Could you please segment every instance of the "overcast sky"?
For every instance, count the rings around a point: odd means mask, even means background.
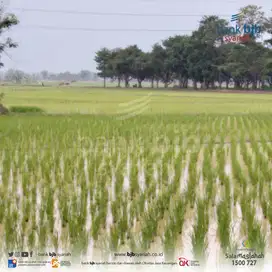
[[[26,72],[38,72],[42,70],[53,72],[69,71],[77,72],[84,68],[96,72],[94,58],[95,52],[103,47],[113,48],[136,44],[143,50],[150,50],[153,44],[173,35],[180,34],[188,34],[197,27],[201,16],[188,16],[192,15],[215,14],[230,20],[230,16],[236,13],[240,7],[250,4],[256,4],[263,6],[263,10],[271,15],[272,4],[271,0],[248,1],[244,0],[228,0],[224,1],[216,0],[192,0],[188,1],[180,0],[103,0],[96,1],[92,0],[22,0],[8,0],[7,10],[15,13],[20,21],[20,25],[12,29],[9,34],[19,44],[19,48],[8,51],[10,57],[4,56],[5,69],[11,68],[24,70]],[[71,10],[87,12],[155,14],[187,14],[187,16],[173,17],[153,17],[119,16],[61,13],[30,11],[24,11],[19,9]],[[78,28],[97,29],[139,29],[176,30],[178,31],[148,32],[132,32],[96,31],[79,30]],[[56,29],[45,29],[38,26],[50,26]],[[60,28],[77,28],[77,30],[64,30]]]

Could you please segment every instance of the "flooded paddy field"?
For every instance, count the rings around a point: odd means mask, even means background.
[[[9,251],[58,252],[71,252],[72,256],[97,262],[106,261],[176,262],[177,266],[170,269],[181,269],[178,265],[180,257],[199,262],[201,271],[224,271],[220,265],[232,265],[232,259],[225,257],[231,254],[253,251],[265,255],[256,261],[263,268],[255,267],[256,271],[264,271],[271,250],[272,198],[271,180],[272,135],[270,114],[255,113],[251,114],[182,114],[168,114],[142,115],[123,120],[103,115],[39,116],[12,116],[2,122],[2,127],[7,126],[7,133],[2,133],[0,148],[0,255],[5,257]],[[128,257],[127,252],[141,253],[146,252],[150,256]]]

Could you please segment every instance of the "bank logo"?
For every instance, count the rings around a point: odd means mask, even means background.
[[[8,259],[8,268],[16,268],[17,266],[17,262],[16,258],[12,258],[14,259]]]
[[[147,111],[150,107],[150,105],[152,93],[148,93],[148,94],[140,98],[134,100],[128,101],[130,102],[121,103],[118,105],[117,120],[124,120],[132,118],[140,115]]]
[[[242,24],[242,20],[243,13],[239,13],[231,16],[231,22],[236,22],[235,25],[231,26],[219,26],[218,25],[217,30],[218,39],[220,42],[223,36],[223,41],[226,43],[243,43],[247,42],[253,37],[258,35],[262,30],[260,25],[256,24],[250,24],[246,23]]]
[[[59,268],[60,267],[60,263],[57,257],[52,257],[51,263],[51,267],[54,268]]]
[[[244,240],[242,243],[242,246],[245,248],[249,249],[250,248],[250,244],[248,240]]]
[[[231,22],[238,21],[241,15],[241,13],[233,15],[231,17]]]

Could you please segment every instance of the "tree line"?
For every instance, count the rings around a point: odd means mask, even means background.
[[[218,32],[218,29],[230,29],[229,22],[216,16],[204,16],[200,22],[198,29],[194,31],[191,35],[177,35],[169,37],[161,42],[153,45],[151,52],[145,52],[136,45],[132,45],[125,48],[113,48],[115,49],[103,48],[96,52],[95,61],[97,65],[98,75],[104,79],[104,85],[106,88],[106,79],[110,79],[117,82],[119,88],[124,81],[125,87],[129,87],[132,80],[137,80],[137,87],[141,88],[143,82],[149,81],[152,88],[159,86],[159,83],[163,83],[166,89],[170,84],[177,83],[176,88],[188,88],[191,81],[193,89],[196,89],[200,86],[205,89],[214,88],[229,88],[232,83],[235,89],[263,89],[267,87],[272,87],[272,38],[259,42],[265,33],[271,37],[272,31],[272,17],[266,17],[261,7],[254,5],[249,5],[238,10],[241,14],[237,22],[241,26],[247,24],[257,24],[261,30],[259,33],[249,34],[237,44],[224,42],[225,37]]]
[[[3,81],[9,82],[13,82],[17,84],[25,83],[29,83],[44,81],[62,81],[66,82],[83,81],[97,81],[99,78],[97,74],[89,71],[87,70],[82,70],[78,73],[72,73],[68,71],[59,73],[52,73],[45,70],[42,71],[37,73],[27,73],[21,70],[15,69],[10,69],[5,72],[0,73],[0,80]]]

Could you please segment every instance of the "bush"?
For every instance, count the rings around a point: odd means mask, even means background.
[[[9,113],[9,110],[6,108],[1,104],[0,105],[0,115],[5,115]]]
[[[44,110],[38,107],[32,106],[13,106],[9,108],[10,112],[13,113],[44,113]]]

